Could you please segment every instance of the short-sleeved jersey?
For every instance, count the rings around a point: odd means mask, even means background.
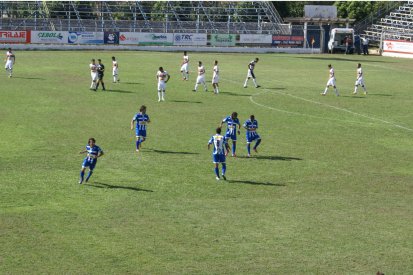
[[[86,157],[88,161],[96,161],[97,158],[100,152],[101,155],[103,152],[99,146],[95,145],[92,147],[89,145],[87,145],[86,148],[87,153],[87,157]]]
[[[14,55],[11,51],[7,51],[6,56],[6,61],[14,61],[15,56]]]
[[[162,71],[164,72],[158,71],[157,74],[158,83],[165,83],[166,78],[167,80],[168,72],[166,71]]]
[[[96,64],[91,63],[89,66],[91,71],[92,72],[96,72],[97,71],[97,67]]]
[[[208,143],[209,144],[213,144],[214,147],[212,153],[214,155],[225,155],[225,151],[227,142],[227,139],[223,136],[219,134],[215,134],[215,135],[211,137]]]
[[[252,120],[250,119],[248,119],[248,120],[244,122],[243,126],[246,128],[247,132],[248,135],[248,132],[255,132],[258,127],[258,123],[257,120],[250,121]]]
[[[118,62],[115,60],[113,61],[112,62],[112,68],[116,68],[117,70],[118,66]]]
[[[188,55],[184,55],[183,58],[183,64],[185,64],[189,62],[189,56]]]
[[[133,121],[136,121],[136,131],[140,131],[143,130],[145,131],[147,127],[147,123],[149,122],[149,116],[146,114],[144,114],[140,112],[134,115],[136,116],[133,117]]]
[[[332,66],[329,71],[329,74],[330,78],[334,78],[335,76],[334,68]]]
[[[222,120],[223,123],[227,123],[227,133],[231,135],[235,133],[236,133],[237,125],[240,126],[240,123],[238,118],[233,119],[231,116],[228,116]]]
[[[357,78],[362,78],[363,76],[362,68],[358,68],[357,71]]]
[[[198,74],[199,76],[204,75],[205,71],[205,69],[203,65],[202,66],[198,66]]]
[[[248,64],[248,68],[252,71],[254,70],[256,63],[254,59],[253,61],[252,61]]]
[[[102,64],[98,64],[96,67],[97,71],[99,75],[103,75],[104,74],[105,66]]]
[[[219,69],[218,65],[215,65],[213,69],[213,77],[215,77],[219,75]]]

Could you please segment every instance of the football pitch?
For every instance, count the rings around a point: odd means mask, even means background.
[[[3,69],[0,86],[0,274],[320,274],[374,274],[379,270],[387,274],[411,274],[413,267],[413,161],[413,84],[413,69],[411,60],[375,56],[199,53],[190,52],[190,80],[183,82],[179,71],[183,52],[39,51],[17,51],[13,78],[9,79]],[[238,136],[237,157],[227,157],[227,181],[215,179],[211,154],[206,144],[222,120],[235,110],[242,124],[253,113],[259,124],[258,132],[263,140],[257,152],[247,159],[245,130]],[[90,137],[94,138],[106,154],[99,159],[90,182],[81,185],[77,184],[84,155],[80,155]],[[130,121],[141,105],[146,105],[151,121],[148,127],[148,137],[139,153],[135,152],[135,131],[130,131]],[[107,91],[90,91],[90,58],[101,59],[106,66],[105,81]],[[167,84],[166,101],[158,103],[156,75],[159,65],[169,72],[171,79]],[[243,88],[248,63],[256,56],[260,59],[254,70],[261,88]],[[209,92],[204,92],[201,86],[193,93],[197,60],[204,62]],[[368,95],[352,95],[358,62],[362,63]],[[332,64],[335,70],[340,98],[331,89],[326,96],[320,96],[328,79],[328,64]],[[220,95],[213,95],[211,82],[213,61],[218,59],[220,68]],[[118,59],[120,83],[111,83],[111,56]]]

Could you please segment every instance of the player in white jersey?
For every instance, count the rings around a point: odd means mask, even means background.
[[[8,50],[6,54],[5,63],[5,68],[7,73],[8,71],[9,76],[7,77],[11,78],[12,76],[13,66],[15,62],[16,59],[14,53],[13,53],[11,48],[8,48]]]
[[[92,58],[91,63],[89,66],[90,69],[92,82],[91,83],[90,89],[96,91],[97,77],[97,66],[95,62],[95,59],[93,59]]]
[[[199,61],[198,70],[198,75],[195,86],[193,91],[196,92],[199,84],[203,84],[204,88],[204,89],[206,92],[208,91],[207,88],[205,81],[205,70],[204,66],[203,66],[201,61]]]
[[[188,80],[189,76],[189,57],[186,51],[184,51],[183,61],[181,67],[180,71],[181,71],[183,78],[183,80]]]
[[[355,85],[355,89],[353,93],[353,94],[357,94],[358,92],[358,87],[360,84],[364,91],[364,94],[367,95],[367,91],[364,82],[363,77],[363,73],[360,62],[359,64],[358,62],[357,69],[357,73]]]
[[[113,79],[113,83],[120,82],[120,80],[118,74],[118,70],[119,66],[117,61],[116,60],[116,59],[113,55],[112,58],[112,71]]]
[[[215,60],[213,70],[212,85],[214,90],[214,94],[218,94],[219,92],[219,71],[218,62],[219,61]]]
[[[258,64],[259,58],[256,58],[248,64],[248,68],[247,77],[244,83],[244,88],[247,88],[247,84],[249,79],[252,78],[253,80],[253,82],[256,88],[258,88],[261,86],[257,84],[256,79],[254,72],[254,69],[257,62]]]
[[[166,83],[169,81],[170,77],[170,76],[167,71],[164,71],[163,67],[159,67],[159,71],[157,72],[156,77],[158,81],[158,102],[166,100],[165,99]]]
[[[329,71],[329,79],[326,85],[326,87],[323,93],[320,94],[324,96],[326,95],[329,88],[331,86],[333,87],[337,97],[338,95],[339,97],[339,93],[336,86],[336,82],[334,69],[331,64],[328,65]]]

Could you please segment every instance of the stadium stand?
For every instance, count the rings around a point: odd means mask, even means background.
[[[222,2],[216,1],[118,1],[1,1],[0,6],[0,29],[14,30],[63,31],[106,31],[178,33],[183,32],[206,33],[261,34],[291,34],[291,27],[287,24],[283,24],[283,20],[271,2],[265,1]]]
[[[413,41],[413,1],[408,1],[403,5],[394,10],[384,17],[380,19],[380,22],[371,25],[365,32],[365,37],[372,41],[378,42],[384,39],[391,39],[398,40]]]

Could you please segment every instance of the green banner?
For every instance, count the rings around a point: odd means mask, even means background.
[[[235,46],[236,42],[236,35],[234,34],[211,34],[211,37],[210,42],[211,46]]]

